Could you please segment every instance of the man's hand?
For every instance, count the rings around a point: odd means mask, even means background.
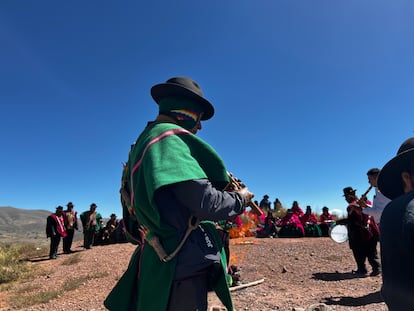
[[[244,197],[246,203],[252,201],[252,200],[254,196],[254,194],[253,193],[249,191],[247,187],[244,187],[237,191],[239,193]]]

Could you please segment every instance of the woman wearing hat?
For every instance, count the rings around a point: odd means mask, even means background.
[[[388,198],[392,200],[385,208],[382,213],[381,220],[381,234],[380,238],[381,256],[383,270],[382,275],[383,283],[381,293],[390,311],[397,310],[414,310],[414,206],[414,136],[403,142],[398,151],[396,156],[389,161],[382,169],[378,177],[378,186],[380,191]]]
[[[322,209],[322,213],[320,216],[319,226],[320,226],[322,232],[322,236],[327,237],[329,236],[329,229],[332,228],[335,223],[335,221],[331,213],[329,213],[329,208],[325,206]]]
[[[302,237],[305,235],[305,231],[299,217],[294,213],[292,209],[287,209],[286,214],[281,220],[280,224],[281,228],[278,234],[279,237],[288,237],[286,238],[295,237]]]
[[[149,123],[131,148],[128,161],[124,171],[125,183],[123,190],[128,193],[131,204],[128,209],[132,210],[142,227],[146,243],[140,243],[126,272],[105,301],[105,306],[111,310],[172,310],[207,310],[207,291],[212,288],[229,311],[234,309],[226,280],[226,259],[214,223],[205,221],[232,220],[244,211],[253,194],[246,188],[231,192],[222,191],[230,181],[223,161],[213,148],[195,135],[202,128],[201,121],[210,119],[214,113],[213,105],[204,97],[198,83],[188,78],[178,77],[152,87],[151,94],[159,108],[159,113],[155,121]],[[170,256],[160,257],[161,250]]]

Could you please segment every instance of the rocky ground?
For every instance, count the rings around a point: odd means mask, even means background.
[[[299,310],[308,308],[313,305],[323,303],[329,310],[373,310],[378,311],[387,309],[380,295],[381,276],[371,277],[358,277],[351,273],[356,266],[347,243],[339,244],[329,238],[269,239],[259,239],[253,237],[247,238],[231,239],[231,263],[240,268],[242,285],[259,280],[259,284],[232,291],[235,310],[265,311],[270,310]],[[125,270],[131,255],[135,247],[131,244],[118,244],[94,247],[90,250],[83,250],[80,242],[76,242],[73,254],[61,255],[55,260],[49,260],[45,257],[32,258],[29,264],[34,267],[30,278],[15,284],[2,285],[0,295],[0,310],[59,310],[63,311],[74,310],[105,310],[102,302]],[[45,294],[58,290],[58,297],[46,303],[39,302],[28,306],[29,301],[33,302]],[[209,306],[221,304],[212,292],[209,296]]]

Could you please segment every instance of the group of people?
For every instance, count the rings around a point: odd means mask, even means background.
[[[74,211],[74,206],[72,202],[67,203],[67,209],[64,211],[62,206],[57,206],[55,213],[50,214],[47,218],[46,227],[46,235],[50,240],[50,244],[49,259],[56,259],[58,255],[58,249],[61,239],[63,239],[63,251],[66,255],[73,252],[71,249],[75,230],[78,230],[78,225],[77,212]]]
[[[234,310],[229,288],[227,257],[214,224],[220,221],[234,222],[237,216],[242,215],[254,196],[247,187],[239,185],[229,188],[230,179],[224,162],[215,150],[195,134],[202,129],[202,122],[210,119],[214,114],[214,107],[204,96],[199,85],[190,78],[176,77],[155,85],[151,89],[151,95],[158,106],[158,114],[154,121],[149,121],[131,148],[123,173],[122,198],[124,211],[139,222],[139,236],[136,240],[137,248],[126,271],[103,303],[110,310],[207,310],[207,292],[213,289],[228,311]],[[389,310],[414,310],[413,261],[414,222],[414,138],[410,138],[402,144],[396,156],[385,165],[378,176],[378,190],[391,200],[386,206],[379,222],[381,233],[375,231],[375,216],[368,216],[368,208],[362,205],[367,203],[356,197],[354,188],[344,188],[344,196],[349,204],[347,222],[350,244],[360,273],[367,271],[361,261],[368,258],[373,268],[372,275],[378,275],[382,269],[383,281],[382,293]],[[316,224],[311,209],[299,217],[297,207],[289,210],[290,219],[282,220],[286,225],[297,224],[302,235],[306,234],[306,224]],[[378,241],[378,234],[380,238],[382,268],[373,248]],[[366,233],[368,239],[362,238],[364,247],[353,238]]]
[[[367,171],[368,183],[376,190],[372,204],[363,194],[360,199],[356,194],[356,190],[351,187],[343,188],[345,199],[349,204],[347,208],[348,216],[343,222],[347,225],[349,245],[352,250],[357,266],[356,273],[363,275],[367,273],[365,262],[368,261],[372,268],[371,276],[382,274],[382,284],[381,293],[389,311],[400,310],[414,310],[414,286],[412,281],[414,277],[414,269],[412,264],[414,256],[414,136],[404,141],[399,148],[396,155],[384,165],[382,169],[374,168]],[[380,259],[377,252],[378,241],[380,245],[381,254]]]
[[[257,237],[263,238],[268,237],[314,237],[329,236],[329,230],[335,223],[334,218],[330,212],[328,207],[324,206],[322,209],[322,213],[318,219],[309,204],[304,213],[297,201],[294,201],[291,208],[287,210],[285,215],[281,218],[274,216],[271,209],[267,209],[267,215],[264,220],[262,225],[257,229]],[[266,194],[264,198],[268,197]]]
[[[94,245],[100,245],[112,243],[118,243],[126,241],[122,228],[122,222],[117,219],[115,214],[111,214],[110,218],[105,225],[101,214],[96,211],[97,205],[93,202],[87,211],[82,212],[79,216],[82,225],[84,241],[83,246],[85,249],[89,249]],[[68,254],[73,253],[72,246],[75,230],[79,230],[78,223],[78,213],[74,209],[74,203],[68,202],[66,211],[60,205],[56,207],[56,211],[47,217],[46,226],[46,235],[50,240],[50,244],[49,259],[56,259],[58,255],[58,248],[61,240],[63,240],[63,253]]]

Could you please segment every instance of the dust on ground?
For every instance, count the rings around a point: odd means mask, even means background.
[[[230,240],[231,248],[231,263],[237,266],[241,273],[241,284],[264,280],[259,284],[232,291],[233,302],[236,310],[265,311],[269,310],[290,311],[316,304],[323,303],[333,310],[388,310],[380,294],[382,281],[381,276],[371,277],[358,277],[351,272],[357,268],[347,242],[340,244],[328,238],[267,238],[261,239],[250,237]],[[76,310],[104,310],[103,301],[125,270],[135,246],[128,243],[97,246],[85,251],[80,242],[76,242],[73,248],[75,253],[67,255],[61,255],[55,260],[50,260],[46,257],[33,258],[30,263],[35,271],[30,279],[13,284],[1,287],[0,298],[0,310],[59,310],[63,311]],[[46,303],[41,303],[26,307],[13,307],[12,297],[25,295],[31,297],[53,290],[60,290],[58,297]],[[209,306],[221,305],[214,293],[209,293]],[[67,287],[69,283],[75,284],[72,289],[61,290]],[[79,260],[70,260],[72,256],[77,256]]]

